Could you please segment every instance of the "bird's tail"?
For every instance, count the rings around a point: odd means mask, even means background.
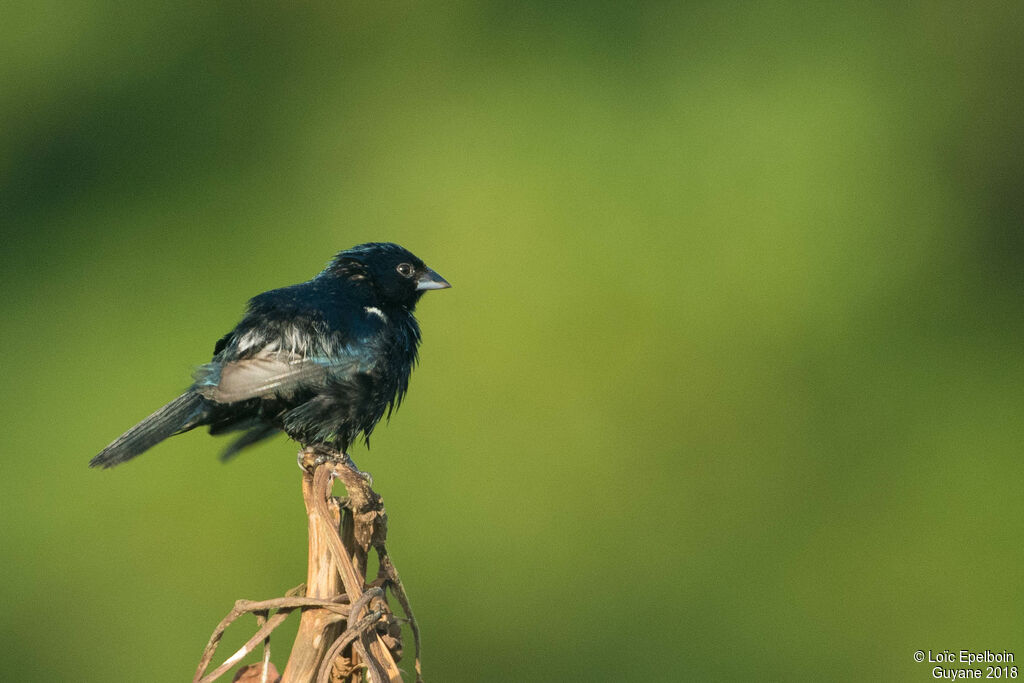
[[[188,430],[198,425],[204,412],[204,401],[199,394],[189,391],[170,402],[131,428],[104,449],[90,461],[89,467],[109,468],[127,461],[137,456],[163,440],[177,433]]]

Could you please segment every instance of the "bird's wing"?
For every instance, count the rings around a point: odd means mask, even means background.
[[[379,338],[376,328],[369,329],[370,335],[354,334],[347,325],[327,324],[314,283],[308,282],[277,290],[272,290],[253,298],[248,312],[239,325],[216,343],[213,361],[200,367],[195,374],[194,390],[205,398],[222,404],[235,403],[257,398],[288,398],[307,389],[318,390],[330,381],[347,378],[372,366],[378,353]],[[355,322],[363,322],[361,314]]]
[[[200,367],[195,374],[194,390],[205,398],[220,403],[234,403],[250,399],[290,395],[301,389],[321,386],[326,382],[328,375],[344,371],[354,364],[356,359],[345,356],[334,358],[310,358],[275,350],[264,350],[248,358],[224,362],[216,360]]]

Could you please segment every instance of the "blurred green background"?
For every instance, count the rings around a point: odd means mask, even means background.
[[[406,404],[355,460],[372,474],[391,511],[390,545],[423,628],[428,681],[828,679],[929,680],[931,666],[912,661],[915,649],[1004,648],[1024,657],[1024,505],[1021,494],[1024,391],[1024,182],[1024,10],[1019,2],[807,3],[215,3],[5,2],[0,30],[0,188],[4,436],[0,672],[10,681],[189,681],[208,635],[237,598],[272,598],[304,580],[306,538],[294,444],[278,438],[225,467],[215,457],[225,443],[193,431],[112,472],[88,471],[86,461],[130,425],[178,394],[255,293],[312,277],[336,251],[366,240],[394,240],[410,248],[455,285],[421,301],[422,359]],[[252,633],[253,620],[239,621],[221,650],[226,655]],[[282,666],[294,627],[277,638],[275,660]]]

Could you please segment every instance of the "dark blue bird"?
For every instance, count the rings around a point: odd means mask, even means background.
[[[213,360],[197,369],[190,389],[120,436],[90,461],[92,467],[112,467],[137,456],[169,436],[207,425],[211,434],[241,431],[241,435],[223,452],[224,459],[281,431],[302,444],[344,453],[361,432],[366,440],[379,420],[398,406],[408,387],[410,373],[416,361],[421,332],[412,312],[425,290],[448,288],[450,284],[404,248],[392,243],[366,243],[339,253],[319,275],[306,282],[266,292],[253,298],[242,321],[215,344]]]

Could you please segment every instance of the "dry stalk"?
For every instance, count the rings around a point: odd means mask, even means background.
[[[420,656],[420,634],[405,591],[386,548],[387,516],[382,499],[347,457],[308,448],[299,453],[303,472],[302,489],[308,520],[309,542],[307,581],[282,598],[255,602],[241,599],[215,629],[203,653],[192,683],[210,683],[226,673],[263,643],[263,659],[237,676],[266,683],[359,683],[365,674],[371,683],[402,683],[398,662],[403,652],[399,622],[387,603],[386,592],[389,588],[403,610],[414,635],[416,683],[422,683]],[[256,615],[258,630],[245,644],[210,673],[206,673],[225,630],[238,618],[247,612]],[[270,634],[294,610],[301,610],[300,626],[283,675],[278,678],[270,660]],[[377,578],[369,585],[366,580],[367,557],[372,547],[378,555],[379,567]],[[332,495],[333,480],[340,479],[349,493],[344,500]]]

